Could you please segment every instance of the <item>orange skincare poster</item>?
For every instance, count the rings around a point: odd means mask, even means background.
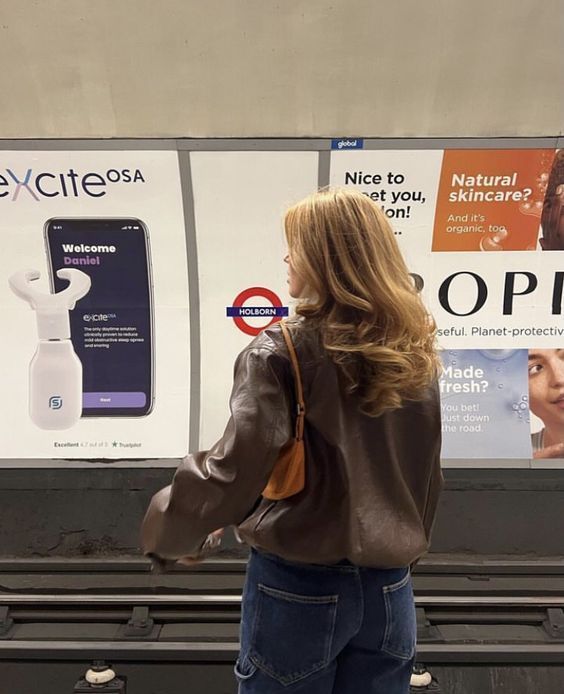
[[[445,150],[436,207],[432,251],[465,251],[536,250],[539,233],[541,212],[555,150],[520,149],[516,150]]]

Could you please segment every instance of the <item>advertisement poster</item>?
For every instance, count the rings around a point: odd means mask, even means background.
[[[423,299],[436,319],[444,369],[440,384],[443,419],[443,459],[532,459],[564,459],[564,178],[564,152],[545,149],[467,150],[435,151],[349,151],[331,153],[331,185],[356,187],[382,206],[391,223],[410,271],[417,276]]]
[[[233,366],[238,353],[265,327],[291,311],[287,289],[287,267],[283,259],[287,252],[283,226],[283,215],[288,207],[317,189],[318,152],[192,152],[190,156],[197,246],[200,301],[201,377],[200,447],[208,448],[222,435],[229,416],[229,397],[233,381]]]
[[[3,393],[0,403],[2,439],[1,456],[6,458],[135,459],[182,456],[187,452],[189,405],[189,305],[184,222],[177,153],[173,152],[105,151],[39,152],[5,151],[0,156],[0,236],[4,242],[0,262],[0,315],[4,326],[0,370]]]
[[[550,170],[554,154],[553,150],[525,150],[448,150],[444,152],[433,233],[433,251],[531,251],[536,249],[539,235],[539,224]]]
[[[382,207],[390,221],[400,248],[411,271],[422,277],[427,276],[430,271],[432,237],[430,233],[433,223],[443,155],[443,150],[386,150],[377,151],[357,150],[331,153],[330,185],[339,187],[354,186]],[[423,290],[423,295],[427,299],[428,284]]]
[[[442,425],[444,441],[441,455],[445,458],[475,457],[480,458],[531,458],[531,443],[528,405],[527,350],[495,350],[446,350],[442,351],[443,373],[440,381]]]

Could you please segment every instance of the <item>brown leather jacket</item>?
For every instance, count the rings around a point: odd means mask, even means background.
[[[222,437],[211,450],[188,455],[179,466],[172,484],[154,495],[143,524],[142,541],[145,552],[171,559],[198,554],[209,532],[235,524],[241,537],[250,545],[293,561],[327,565],[345,559],[361,566],[388,568],[412,565],[427,549],[442,482],[439,457],[441,434],[438,388],[432,388],[424,400],[374,418],[360,413],[355,397],[346,393],[336,366],[322,348],[317,331],[310,329],[304,319],[289,322],[301,369],[307,413],[305,433],[306,459],[306,484],[302,493],[288,499],[275,502],[260,498],[280,451],[293,434],[295,404],[292,374],[287,350],[279,325],[263,331],[237,358],[230,405],[232,414]]]

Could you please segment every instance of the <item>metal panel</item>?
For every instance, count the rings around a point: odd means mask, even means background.
[[[200,304],[198,258],[195,225],[193,191],[189,152],[179,152],[179,161],[184,210],[190,309],[190,380],[191,388],[190,399],[189,450],[197,450],[199,445],[200,399],[201,393],[201,371]]]

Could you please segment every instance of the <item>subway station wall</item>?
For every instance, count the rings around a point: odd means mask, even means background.
[[[231,2],[187,0],[130,0],[91,2],[86,0],[13,3],[4,0],[0,5],[0,138],[228,137],[322,137],[334,136],[413,137],[556,136],[562,133],[564,111],[560,52],[562,8],[560,0],[504,0],[398,1],[236,0]]]
[[[5,242],[0,264],[0,310],[3,324],[11,326],[3,339],[0,462],[1,553],[5,556],[62,555],[111,555],[136,552],[138,525],[151,493],[168,482],[181,455],[210,444],[220,435],[228,415],[227,403],[235,354],[265,325],[291,309],[285,289],[284,242],[281,221],[285,207],[325,183],[356,186],[384,207],[409,266],[439,324],[445,371],[441,380],[446,485],[435,533],[433,551],[542,555],[562,552],[558,535],[541,530],[560,526],[564,497],[564,458],[547,438],[556,428],[552,418],[533,397],[538,374],[561,362],[563,273],[558,262],[563,251],[544,242],[558,237],[562,199],[557,191],[563,142],[556,138],[501,140],[381,140],[341,138],[333,140],[21,141],[5,141],[0,169],[0,232]],[[84,368],[83,416],[64,428],[30,415],[29,366],[37,341],[34,312],[9,289],[8,278],[25,269],[38,270],[42,277],[33,284],[46,294],[65,285],[55,274],[60,269],[84,271],[91,279],[90,291],[71,313],[72,340]]]
[[[564,419],[562,409],[564,271],[560,270],[564,241],[564,154],[556,139],[519,141],[520,147],[491,140],[479,146],[433,140],[389,143],[343,138],[324,142],[325,149],[313,148],[311,141],[278,141],[278,151],[256,140],[245,143],[199,142],[199,149],[126,149],[90,142],[91,148],[7,149],[1,153],[0,194],[2,239],[0,319],[11,331],[2,345],[0,419],[5,425],[1,459],[131,460],[182,457],[187,451],[212,446],[226,425],[234,359],[251,338],[294,309],[286,290],[282,220],[285,208],[325,183],[357,188],[380,205],[389,219],[416,286],[437,323],[444,370],[440,381],[443,419],[443,457],[446,465],[505,467],[564,467]],[[71,338],[58,343],[45,342],[60,337]]]
[[[529,275],[514,275],[515,321],[539,303],[545,308],[540,328],[559,328],[551,311],[559,270],[543,251],[521,248],[492,253],[467,248],[461,239],[481,239],[483,232],[435,233],[435,205],[444,174],[438,150],[523,149],[553,152],[560,148],[564,110],[561,91],[559,0],[448,2],[280,2],[276,0],[221,2],[123,0],[118,3],[51,0],[46,3],[0,3],[0,135],[4,152],[0,173],[1,232],[7,240],[0,261],[4,323],[2,384],[15,400],[3,396],[0,435],[0,556],[106,556],[137,552],[137,528],[151,493],[168,482],[183,450],[207,444],[222,429],[233,354],[250,338],[227,315],[240,289],[265,286],[284,298],[280,217],[284,206],[317,184],[341,183],[329,140],[193,140],[181,138],[396,138],[363,141],[366,152],[342,152],[361,159],[350,169],[374,176],[405,175],[402,184],[361,183],[369,194],[420,193],[420,200],[397,200],[396,209],[412,206],[413,219],[397,220],[415,245],[427,238],[427,253],[415,254],[427,292],[441,286],[428,263],[441,262],[477,273],[500,257],[501,276],[488,267],[489,305],[504,293],[507,272],[529,272],[540,280],[533,292]],[[106,233],[132,233],[131,251],[147,270],[138,281],[155,321],[149,349],[139,349],[139,362],[152,378],[137,383],[133,401],[121,402],[122,414],[147,409],[144,417],[93,417],[77,422],[81,437],[65,436],[60,442],[87,444],[77,454],[72,445],[53,450],[54,438],[27,417],[27,370],[35,339],[34,313],[6,289],[7,275],[34,264],[46,291],[59,235],[70,232],[63,217],[107,220]],[[533,458],[524,410],[523,349],[541,344],[512,342],[474,344],[445,382],[449,397],[450,452],[445,462],[446,481],[433,542],[434,551],[540,555],[562,553],[559,533],[564,505],[562,460]],[[522,192],[538,204],[537,174],[526,161],[500,192]],[[106,351],[115,341],[139,347],[139,336],[124,327],[120,335],[89,330],[89,351]],[[85,181],[90,192],[119,191],[118,196],[72,198],[75,185],[83,185],[68,170],[99,174]],[[485,421],[453,421],[455,416],[490,417],[489,440],[479,431],[456,431],[460,426],[481,427]],[[503,229],[503,221],[489,219],[485,236],[503,248]],[[47,197],[25,183],[28,168],[53,175],[39,181]],[[530,242],[539,228],[533,215],[521,215],[527,232],[513,236]],[[234,260],[246,268],[242,282],[222,285]],[[502,375],[519,386],[503,398],[498,368],[515,370]],[[453,392],[473,381],[493,395]],[[105,174],[130,168],[132,181],[111,181]],[[491,315],[489,328],[509,326],[501,305],[499,326]],[[136,167],[145,172],[150,183],[133,182]],[[458,227],[482,226],[480,220],[459,219]],[[510,349],[505,365],[490,358]],[[464,268],[474,252],[485,260]],[[452,237],[457,248],[436,248]],[[265,320],[246,316],[243,321],[256,326]],[[221,326],[222,341],[212,339],[215,326]],[[269,298],[256,296],[252,303],[269,305]],[[96,269],[97,265],[70,266],[66,269]],[[265,232],[272,243],[263,255]],[[462,173],[471,177],[469,158]],[[125,379],[138,378],[124,367]],[[457,216],[484,212],[463,210]]]

